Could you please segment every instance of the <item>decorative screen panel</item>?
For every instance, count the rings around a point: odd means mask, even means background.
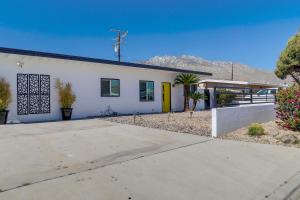
[[[18,115],[27,115],[28,113],[28,75],[26,74],[17,74],[17,111]]]
[[[50,76],[48,75],[40,75],[40,113],[50,113]]]
[[[39,114],[39,100],[40,96],[39,81],[39,75],[35,74],[30,74],[29,77],[29,114]]]
[[[36,114],[49,113],[50,113],[50,76],[48,75],[29,74],[17,74],[17,101],[18,101],[17,105],[18,115]]]

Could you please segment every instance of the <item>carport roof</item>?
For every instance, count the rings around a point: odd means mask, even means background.
[[[213,79],[206,79],[208,80],[203,80],[199,82],[199,84],[203,84],[208,83],[213,85],[214,84],[231,85],[237,86],[250,87],[267,88],[275,88],[284,87],[281,85],[270,84],[264,83],[258,83],[242,81],[223,80]]]
[[[19,55],[41,57],[58,59],[69,60],[86,62],[97,63],[108,64],[122,66],[139,68],[148,69],[160,70],[167,71],[185,73],[191,73],[200,75],[211,76],[212,74],[213,73],[199,71],[183,69],[169,67],[150,65],[136,63],[126,62],[121,62],[110,60],[95,58],[78,56],[62,54],[53,53],[36,51],[19,49],[12,48],[0,47],[0,53],[14,54]]]

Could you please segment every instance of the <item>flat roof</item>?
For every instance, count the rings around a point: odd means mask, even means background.
[[[0,53],[14,54],[19,55],[31,56],[40,57],[51,58],[67,60],[80,61],[85,62],[98,63],[115,65],[122,66],[139,68],[148,69],[160,70],[167,71],[185,73],[191,73],[195,74],[208,76],[212,76],[212,73],[199,71],[183,69],[169,67],[150,65],[135,63],[125,62],[121,62],[110,60],[95,58],[78,56],[62,54],[53,53],[36,51],[19,49],[11,48],[0,47]]]
[[[203,80],[198,83],[219,83],[230,84],[245,85],[249,84],[248,82],[242,81],[236,81],[226,80],[210,79],[205,79],[207,80]]]
[[[257,83],[242,81],[223,80],[211,79],[205,79],[207,80],[203,80],[198,83],[216,83],[223,84],[240,85],[253,86],[268,87],[272,88],[283,87],[280,85],[271,84],[261,83]]]

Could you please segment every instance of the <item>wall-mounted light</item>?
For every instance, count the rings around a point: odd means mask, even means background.
[[[24,64],[23,62],[18,61],[17,64],[18,67],[22,68]]]

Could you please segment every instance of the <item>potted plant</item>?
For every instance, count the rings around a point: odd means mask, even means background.
[[[8,111],[9,113],[8,109],[7,111],[8,106],[11,102],[11,96],[10,85],[4,78],[0,78],[0,124],[6,124],[7,122]]]
[[[62,119],[65,120],[70,120],[72,115],[72,110],[73,110],[72,106],[73,104],[76,100],[76,96],[72,90],[72,86],[70,82],[66,83],[65,84],[60,81],[60,79],[57,79],[56,82],[56,89],[58,89],[59,97],[59,102],[61,107]]]

